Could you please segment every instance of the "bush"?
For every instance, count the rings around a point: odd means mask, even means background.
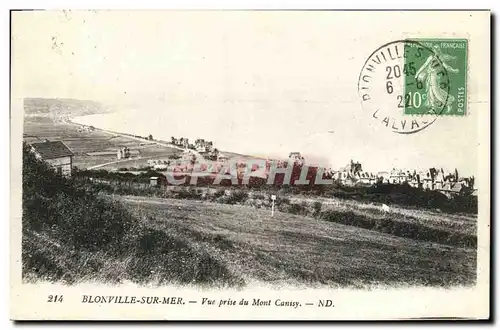
[[[103,200],[96,195],[92,189],[88,189],[85,185],[81,186],[76,185],[73,179],[67,179],[58,175],[45,163],[35,158],[28,148],[24,145],[23,160],[23,232],[31,230],[36,231],[47,230],[58,235],[62,241],[77,248],[92,249],[99,249],[113,242],[119,241],[127,230],[131,227],[134,219],[120,205]]]
[[[245,284],[242,279],[233,275],[222,261],[216,259],[204,251],[198,250],[190,245],[188,240],[176,237],[164,231],[146,227],[135,220],[120,204],[97,196],[97,191],[155,195],[165,192],[156,188],[137,189],[137,185],[129,185],[91,182],[78,174],[76,179],[67,179],[59,176],[43,162],[37,160],[24,145],[23,162],[23,210],[22,263],[23,279],[29,281],[43,280],[67,283],[90,279],[117,282],[127,279],[142,283],[146,282],[194,284],[203,284],[239,286]],[[219,247],[228,249],[232,247],[232,242],[221,236],[217,236],[212,239]],[[180,191],[190,195],[197,194],[195,188]],[[115,175],[105,171],[99,174],[107,177]]]
[[[216,199],[220,197],[224,196],[225,192],[223,189],[219,189],[215,191],[213,195],[214,197],[214,199]]]
[[[372,218],[357,214],[351,211],[346,211],[342,212],[331,210],[327,210],[320,213],[320,218],[327,221],[373,230],[401,237],[444,244],[449,244],[462,247],[476,248],[477,244],[477,240],[476,236],[466,234],[449,232],[444,230],[425,226],[424,224],[418,223],[417,219],[410,217],[406,217],[403,222],[402,219],[393,219],[388,216],[384,216],[380,218]]]
[[[233,204],[242,203],[248,198],[248,194],[246,191],[236,190],[234,191],[232,191],[230,195],[227,197],[226,202],[229,204]]]
[[[313,205],[313,216],[316,216],[320,214],[322,206],[322,203],[319,201],[315,201]]]
[[[130,242],[137,242],[132,248],[132,254],[138,257],[127,266],[127,271],[132,279],[137,282],[148,282],[155,279],[161,283],[176,282],[180,283],[222,285],[226,284],[239,286],[244,284],[243,280],[231,274],[231,273],[223,263],[215,259],[205,252],[200,251],[196,251],[184,241],[173,237],[161,230],[150,228],[139,228],[138,239],[133,238]],[[215,236],[214,241],[220,244],[229,244]]]
[[[202,194],[202,193],[197,191],[196,189],[189,187],[190,188],[183,189],[179,191],[176,193],[176,197],[182,199],[200,199]]]

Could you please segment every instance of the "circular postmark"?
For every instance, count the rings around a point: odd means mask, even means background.
[[[358,91],[363,108],[369,111],[374,120],[396,133],[403,134],[409,134],[419,132],[432,124],[450,105],[449,99],[450,83],[448,73],[439,56],[439,50],[414,40],[396,40],[383,45],[377,49],[368,57],[361,70],[358,81]]]

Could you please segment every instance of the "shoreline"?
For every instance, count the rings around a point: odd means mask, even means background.
[[[76,121],[75,119],[78,119],[86,117],[93,116],[94,115],[87,115],[89,116],[71,117],[65,122],[74,125],[88,127],[92,127],[96,130],[107,133],[107,134],[123,136],[143,142],[147,142],[184,151],[188,150],[196,155],[200,155],[198,151],[192,149],[186,148],[181,147],[173,144],[171,142],[160,139],[153,138],[152,140],[147,139],[147,137],[127,132],[121,132],[100,127],[90,124]],[[238,153],[238,152],[223,150],[219,149],[220,153],[234,157],[238,157],[256,159],[261,159],[265,160],[271,158],[268,158]],[[110,113],[105,113],[103,114],[94,114],[97,115],[105,115]]]

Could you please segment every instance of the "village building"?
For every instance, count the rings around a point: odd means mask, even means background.
[[[127,147],[123,147],[117,150],[117,160],[124,159],[130,158],[130,149]]]
[[[163,170],[167,170],[169,166],[169,164],[167,163],[161,163],[160,162],[153,164],[152,167],[154,170],[159,170],[157,171]]]
[[[389,181],[390,173],[386,171],[379,171],[376,176],[380,179],[382,183],[389,183]]]
[[[357,178],[359,183],[366,185],[370,185],[371,183],[371,181],[370,174],[365,172],[358,172],[356,176]]]
[[[334,177],[334,180],[340,181],[341,184],[350,186],[354,185],[360,181],[362,177],[361,173],[363,173],[362,166],[359,162],[355,162],[351,159],[350,163],[340,169]],[[369,177],[368,180],[369,182]]]
[[[434,182],[434,188],[432,189],[439,190],[443,189],[446,182],[443,171],[441,171],[436,174]]]
[[[92,132],[96,129],[95,128],[94,126],[90,126],[82,125],[78,127],[77,131],[81,133],[86,132]]]
[[[453,196],[462,194],[466,189],[465,185],[461,183],[453,182],[447,182],[441,187],[435,189],[445,195],[449,198],[453,197]]]
[[[166,182],[166,177],[162,176],[152,176],[154,177],[150,177],[150,186],[160,186],[165,184]]]
[[[421,179],[421,174],[415,173],[412,175],[411,179],[408,183],[410,186],[415,188],[422,189],[423,185],[423,183]]]
[[[200,153],[208,153],[209,151],[208,147],[204,145],[200,145],[196,146],[196,151]]]
[[[158,186],[159,182],[158,184],[158,177],[150,177],[150,186]]]
[[[295,164],[303,165],[305,162],[304,157],[301,156],[300,152],[290,152],[289,157],[290,160]]]
[[[181,157],[182,162],[195,162],[196,160],[196,155],[192,152],[194,151],[188,150],[184,150],[184,151]]]
[[[400,184],[407,183],[412,180],[411,179],[411,175],[409,171],[405,172],[401,170],[397,169],[393,169],[390,173],[389,178],[389,183],[394,184]]]
[[[44,161],[50,165],[59,175],[66,176],[72,176],[72,162],[74,154],[62,141],[44,141],[46,142],[34,143],[31,144],[31,149],[35,156],[35,157]]]
[[[229,159],[230,158],[225,155],[221,153],[219,153],[217,157],[217,161],[223,163],[228,161]]]
[[[422,189],[434,190],[434,187],[433,177],[429,169],[426,171],[420,174],[420,177]]]

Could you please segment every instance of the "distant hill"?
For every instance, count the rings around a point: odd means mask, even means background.
[[[24,112],[28,115],[39,115],[74,116],[81,116],[100,113],[105,113],[109,111],[100,103],[94,101],[62,98],[24,98]]]

